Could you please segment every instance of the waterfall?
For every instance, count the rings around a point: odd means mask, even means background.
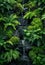
[[[24,65],[25,64],[25,65],[30,65],[30,61],[27,55],[26,50],[28,50],[30,48],[30,45],[28,45],[28,43],[27,44],[24,37],[24,32],[23,31],[27,27],[27,20],[25,20],[23,18],[25,10],[27,10],[27,8],[24,8],[24,6],[23,7],[24,12],[21,13],[21,18],[19,18],[19,20],[21,24],[18,29],[19,30],[19,34],[20,36],[19,37],[21,38],[20,43],[19,43],[18,48],[19,48],[19,50],[21,50],[21,53],[22,54],[20,59],[23,64],[21,64]],[[24,0],[23,0],[22,4],[24,4],[25,3]],[[25,63],[22,62],[25,62]],[[22,37],[22,38],[21,37]],[[25,64],[26,63],[26,64]]]
[[[26,65],[29,65],[29,59],[25,51],[26,51],[27,46],[26,45],[25,38],[24,40],[24,35],[23,33],[23,38],[21,44],[22,44],[23,52],[21,57],[22,63],[23,61],[26,62]],[[22,16],[21,19],[22,17],[21,21],[23,25],[22,26],[23,27],[22,30],[24,30],[24,29],[27,24],[25,25],[23,24],[27,23],[26,22],[23,18],[24,14],[22,11],[21,16]],[[25,9],[23,5],[24,12],[26,9],[26,7]],[[22,4],[24,4],[24,0],[23,0]],[[24,22],[25,22],[25,23],[24,23]]]

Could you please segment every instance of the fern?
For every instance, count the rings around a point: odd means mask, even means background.
[[[18,44],[20,39],[18,37],[14,36],[10,38],[6,43],[11,44],[11,45]]]
[[[29,57],[32,59],[33,63],[33,64],[37,65],[35,64],[41,64],[39,65],[43,64],[41,65],[45,64],[45,60],[43,59],[45,59],[45,55],[43,54],[44,50],[43,51],[44,47],[45,46],[42,46],[38,47],[32,47],[32,49],[29,53]],[[37,61],[37,62],[36,63],[36,61]]]
[[[39,17],[40,11],[42,9],[39,8],[31,12],[27,12],[24,16],[24,19],[31,19],[33,17]]]
[[[7,26],[13,27],[14,30],[16,30],[16,26],[19,25],[20,25],[20,24],[17,19],[17,16],[13,14],[12,14],[8,17],[4,17],[5,23],[6,21],[4,29],[5,30],[9,27]]]
[[[45,14],[42,15],[42,20],[45,20]]]
[[[20,57],[20,53],[16,50],[8,50],[10,51],[6,52],[0,56],[0,61],[2,59],[2,62],[7,62],[11,62],[12,59],[16,60],[17,59]],[[0,63],[1,63],[1,62],[0,62]]]
[[[26,29],[24,29],[24,33],[23,31],[24,35],[23,37],[27,43],[27,40],[29,44],[30,42],[31,49],[29,51],[25,51],[30,53],[27,53],[30,55],[28,57],[30,58],[29,61],[31,58],[32,64],[37,65],[45,65],[45,54],[44,56],[45,52],[44,54],[45,47],[45,43],[44,45],[45,41],[45,27],[43,27],[45,23],[42,22],[45,22],[45,5],[44,7],[45,3],[45,0],[25,0],[23,5],[23,0],[0,0],[0,65],[5,65],[6,62],[6,64],[7,65],[7,63],[9,63],[13,61],[11,60],[16,60],[16,62],[18,58],[20,61],[20,55],[23,53],[20,53],[19,48],[17,51],[17,46],[18,46],[20,42],[20,38],[19,37],[14,35],[13,33],[18,32],[16,31],[17,29],[20,34],[20,32],[17,27],[17,26],[21,24],[20,23],[18,20],[22,15],[23,12],[23,18],[25,21],[25,23],[27,19],[27,22]],[[26,26],[22,27],[22,28],[26,28],[24,27]],[[23,19],[21,17],[21,20],[20,21]],[[20,65],[22,65],[21,63]]]
[[[41,42],[42,39],[42,36],[40,32],[42,31],[42,23],[40,18],[34,18],[33,21],[32,21],[30,26],[28,26],[27,30],[24,30],[25,34],[25,38],[32,42],[32,43],[36,40],[38,40],[39,42],[39,38]],[[40,35],[39,36],[39,34],[40,34]]]

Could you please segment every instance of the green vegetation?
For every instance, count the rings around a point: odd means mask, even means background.
[[[16,32],[18,26],[21,24],[19,20],[23,12],[23,19],[28,21],[27,22],[28,23],[26,29],[24,29],[24,38],[26,41],[27,39],[30,44],[32,48],[31,47],[31,51],[30,49],[28,55],[29,59],[31,59],[33,65],[45,65],[45,0],[27,0],[29,1],[25,0],[24,4],[23,1],[24,0],[0,0],[0,65],[4,65],[4,63],[8,63],[12,61],[12,60],[16,60],[20,58],[21,52],[20,54],[19,50],[16,49],[16,45],[17,47],[20,41],[20,38],[18,36],[14,35],[14,32]],[[28,9],[25,11],[23,10]],[[26,23],[26,21],[24,22]]]
[[[44,54],[45,46],[45,39],[44,41],[45,37],[44,38],[45,34],[45,22],[44,24],[45,20],[45,5],[44,7],[45,1],[44,0],[40,1],[41,0],[30,0],[29,2],[25,4],[25,7],[29,8],[27,9],[29,10],[25,13],[24,18],[25,19],[29,21],[29,25],[28,25],[27,29],[24,30],[25,38],[25,39],[29,41],[32,46],[31,50],[29,52],[29,56],[33,63],[31,64],[38,65],[45,65],[45,52]],[[29,5],[30,5],[30,6],[29,7]]]
[[[14,0],[0,0],[0,51],[1,53],[0,53],[0,65],[3,65],[3,63],[5,63],[5,62],[8,63],[8,62],[11,62],[14,59],[14,60],[18,59],[20,57],[20,52],[18,50],[16,50],[16,47],[14,48],[14,46],[18,45],[19,41],[20,40],[18,36],[14,36],[13,34],[14,34],[14,31],[16,31],[16,28],[18,25],[20,25],[20,22],[18,21],[18,16],[16,15],[16,13],[11,13],[11,11],[10,10],[13,9],[15,3],[16,3],[16,7],[17,7],[17,4],[18,2]],[[19,3],[19,6],[22,5]],[[10,14],[9,11],[10,11]],[[1,49],[3,49],[1,50]],[[19,8],[20,8],[20,7]],[[13,48],[14,48],[14,49]]]

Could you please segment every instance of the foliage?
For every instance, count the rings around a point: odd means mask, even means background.
[[[28,0],[30,1],[25,4],[24,5],[25,8],[27,8],[27,12],[26,10],[24,17],[22,17],[28,21],[28,24],[27,29],[24,29],[24,34],[25,38],[24,36],[25,40],[28,40],[31,46],[31,50],[29,52],[29,57],[32,61],[32,64],[37,65],[45,65],[45,52],[44,54],[45,46],[45,40],[44,42],[45,36],[45,5],[44,7],[45,3],[45,0],[40,1],[42,0]]]
[[[45,12],[42,16],[42,20],[45,20]]]
[[[22,2],[22,0],[17,0],[17,2]]]
[[[11,62],[13,58],[14,60],[20,57],[20,55],[19,51],[15,50],[10,50],[6,52],[1,55],[0,56],[1,56],[0,59],[1,61],[0,62],[2,65],[2,62]]]
[[[27,28],[25,29],[24,30],[24,35],[23,36],[26,42],[27,39],[30,44],[32,48],[31,49],[30,51],[29,49],[29,58],[31,58],[33,64],[36,65],[45,65],[45,51],[44,53],[45,49],[45,43],[44,45],[45,41],[45,0],[0,0],[0,65],[4,65],[4,63],[8,63],[12,61],[12,60],[16,60],[20,58],[20,53],[18,49],[17,51],[17,47],[20,41],[20,37],[19,39],[18,34],[16,35],[18,36],[14,35],[17,29],[20,34],[20,31],[18,30],[18,26],[21,24],[19,19],[21,18],[21,22],[25,22],[23,21],[24,19],[26,23],[27,20],[27,25],[21,28]],[[22,17],[23,14],[23,19]]]
[[[29,57],[32,59],[33,63],[33,64],[37,65],[35,64],[40,65],[45,65],[45,53],[44,55],[45,46],[35,47],[36,46],[32,47],[32,49],[29,53]]]
[[[17,16],[13,14],[12,14],[8,17],[4,17],[4,21],[6,22],[5,25],[4,29],[6,30],[8,27],[9,26],[13,27],[14,31],[16,28],[15,27],[20,24],[17,19]]]
[[[40,8],[36,9],[37,10],[27,12],[24,16],[25,19],[31,19],[33,17],[39,17],[41,15],[39,15],[41,12],[41,8]]]
[[[13,12],[13,13],[16,12],[18,14],[23,11],[23,8],[20,2],[22,1],[20,0],[1,0],[0,3],[0,13],[2,13],[3,15],[8,14],[7,15]],[[17,10],[18,10],[18,11],[17,12]],[[4,13],[5,13],[6,14],[4,14]]]
[[[8,43],[12,45],[14,44],[18,44],[19,42],[19,38],[15,36],[11,37],[6,43]]]
[[[18,36],[15,36],[13,35],[15,30],[16,33],[17,26],[21,24],[20,23],[18,20],[18,17],[16,13],[9,13],[11,9],[12,11],[15,4],[16,2],[16,6],[14,7],[18,6],[17,4],[18,2],[14,0],[0,0],[0,53],[1,51],[0,55],[0,65],[3,65],[3,63],[8,63],[12,61],[14,59],[15,60],[19,58],[20,56],[20,52],[17,50],[16,49],[16,45],[18,45],[19,41],[20,40]],[[22,7],[20,3],[19,2],[19,8]],[[15,48],[12,47],[14,47],[15,45]],[[1,49],[2,49],[3,50],[1,50]]]
[[[11,62],[12,59],[15,58],[13,59],[18,59],[19,55],[20,55],[19,51],[12,50],[6,47],[9,46],[9,48],[12,44],[12,46],[15,44],[19,43],[19,38],[15,36],[13,36],[13,32],[16,30],[16,26],[20,24],[17,19],[17,16],[13,14],[12,14],[8,17],[0,17],[0,47],[3,47],[4,48],[3,53],[4,54],[0,53],[0,63],[3,63],[9,61],[7,62]],[[4,50],[9,50],[5,52],[4,51]],[[3,31],[3,32],[2,33],[2,31]],[[8,43],[8,44],[7,45],[7,43]],[[9,45],[9,44],[10,44],[11,45]],[[1,52],[1,51],[0,50],[0,52]]]
[[[39,18],[34,18],[33,21],[32,21],[30,26],[28,26],[27,30],[24,30],[26,36],[26,40],[27,39],[32,42],[34,42],[36,40],[40,41],[39,40],[39,38],[41,42],[42,38],[42,33],[41,33],[43,28],[42,25],[41,19]]]

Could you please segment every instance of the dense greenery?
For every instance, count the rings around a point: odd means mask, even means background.
[[[16,27],[21,24],[19,23],[18,19],[18,15],[17,17],[16,13],[12,13],[11,15],[11,10],[13,10],[14,5],[12,5],[16,3],[16,8],[17,6],[17,2],[14,0],[0,0],[0,53],[1,51],[0,55],[0,65],[1,65],[5,62],[10,62],[14,59],[15,60],[19,58],[20,57],[20,53],[17,49],[16,51],[16,45],[18,45],[19,41],[20,40],[18,36],[14,36],[13,33],[14,35],[14,31],[16,31]],[[19,7],[21,5],[19,2]],[[15,47],[15,48],[14,49],[14,47]],[[1,50],[1,49],[2,49],[3,50]]]
[[[45,65],[45,0],[25,0],[23,3],[23,0],[0,0],[0,65],[5,65],[2,63],[8,63],[12,61],[13,60],[19,59],[21,54],[19,51],[19,50],[16,49],[16,45],[17,47],[20,41],[20,37],[19,37],[13,34],[16,34],[13,32],[16,32],[18,26],[21,24],[19,20],[18,20],[21,16],[23,12],[23,19],[27,20],[28,23],[26,28],[28,29],[24,29],[24,38],[26,41],[27,39],[30,44],[32,48],[30,49],[32,50],[29,50],[28,56],[30,60],[31,58],[32,64],[37,65]]]
[[[44,54],[45,48],[45,39],[44,41],[45,37],[44,38],[45,34],[45,22],[44,24],[45,20],[45,5],[44,7],[45,1],[44,0],[40,1],[41,0],[33,0],[29,1],[28,4],[27,2],[25,7],[29,8],[27,9],[29,10],[25,13],[24,18],[24,19],[28,20],[29,24],[27,28],[27,29],[24,30],[25,35],[25,39],[29,41],[29,42],[32,46],[31,50],[29,52],[29,56],[31,59],[34,65],[45,65],[45,52]]]

